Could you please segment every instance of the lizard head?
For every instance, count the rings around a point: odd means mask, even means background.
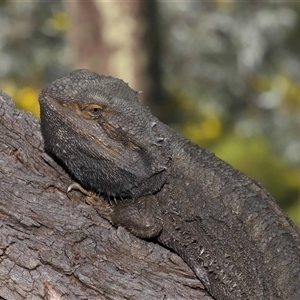
[[[39,98],[41,113],[41,127],[46,150],[64,164],[69,171],[85,188],[114,197],[137,197],[158,191],[166,180],[166,171],[171,158],[168,142],[160,123],[138,99],[138,93],[132,89],[122,80],[97,74],[87,70],[76,70],[66,76],[56,80],[44,88]]]

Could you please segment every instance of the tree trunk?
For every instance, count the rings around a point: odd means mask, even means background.
[[[141,16],[142,1],[124,2],[117,2],[97,1],[93,0],[88,2],[76,1],[65,1],[64,3],[71,23],[68,32],[68,41],[73,55],[72,60],[73,69],[86,68],[98,73],[124,79],[124,81],[129,82],[131,87],[138,90],[144,89],[145,65],[144,48],[142,43],[142,39],[144,32],[144,23]]]
[[[149,1],[117,2],[93,1],[88,2],[74,1],[64,1],[65,6],[69,16],[71,24],[68,31],[68,42],[72,59],[72,69],[86,68],[100,74],[109,75],[117,78],[121,78],[129,84],[133,88],[143,92],[139,95],[139,99],[151,108],[152,113],[165,122],[172,120],[174,116],[170,113],[170,106],[175,105],[170,102],[170,97],[163,86],[162,77],[162,44],[163,40],[162,33],[163,28],[160,23],[159,5],[156,0]]]
[[[16,109],[11,99],[4,93],[0,92],[0,206],[0,298],[9,300],[28,299],[176,299],[188,299],[213,300],[204,290],[200,282],[180,257],[155,243],[138,239],[122,228],[116,229],[103,219],[88,205],[84,201],[84,197],[78,192],[72,192],[72,201],[67,197],[66,190],[71,180],[64,170],[44,152],[39,121],[29,113]]]

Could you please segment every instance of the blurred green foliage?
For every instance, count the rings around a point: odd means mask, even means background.
[[[1,54],[0,61],[0,88],[12,97],[19,108],[31,111],[34,115],[39,116],[38,96],[41,89],[45,84],[64,74],[66,70],[70,67],[70,63],[64,38],[65,33],[69,25],[69,17],[63,9],[61,1],[49,2],[50,1],[30,2],[6,1],[0,3],[0,50]]]
[[[39,111],[38,97],[39,95],[39,88],[32,86],[18,87],[13,81],[9,81],[3,80],[5,81],[0,82],[0,89],[1,89],[11,96],[15,103],[18,108],[32,112],[35,116],[39,117],[40,112]]]

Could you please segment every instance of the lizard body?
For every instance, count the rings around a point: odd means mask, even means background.
[[[62,162],[72,175],[85,189],[104,196],[107,201],[91,196],[88,201],[100,214],[116,226],[123,226],[136,235],[145,238],[156,237],[159,242],[177,252],[188,264],[214,298],[218,300],[236,299],[275,299],[300,300],[300,236],[296,228],[275,202],[270,195],[258,182],[235,169],[211,153],[188,140],[158,120],[139,102],[137,93],[121,80],[96,74],[87,70],[77,70],[47,86],[42,92],[39,99],[41,108],[41,126],[46,150]],[[117,199],[115,204],[109,199]]]

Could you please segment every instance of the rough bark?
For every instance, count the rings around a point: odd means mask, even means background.
[[[72,191],[72,201],[67,197],[66,190],[71,180],[64,170],[44,152],[39,121],[29,113],[16,109],[11,99],[0,91],[0,260],[0,299],[29,299],[192,299],[213,300],[203,289],[200,282],[180,257],[159,245],[150,241],[145,241],[135,237],[122,228],[116,229],[98,215],[93,208],[85,204],[83,195]]]

